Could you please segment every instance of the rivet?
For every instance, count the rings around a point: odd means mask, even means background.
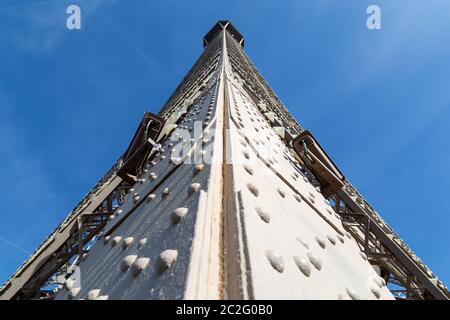
[[[120,209],[116,211],[116,215],[120,215],[120,214],[124,212],[122,211],[124,210]]]
[[[147,200],[149,201],[153,200],[156,196],[156,195],[152,193],[147,196]]]
[[[117,236],[113,238],[111,243],[113,247],[114,246],[116,245],[121,241],[122,237],[121,236]]]
[[[154,180],[154,179],[158,178],[157,177],[156,173],[152,172],[150,174],[150,178]]]
[[[266,250],[265,253],[267,258],[274,269],[281,273],[284,271],[284,262],[282,257],[278,254],[272,250]]]
[[[195,166],[195,173],[198,173],[203,170],[204,166],[203,164],[199,164]]]
[[[308,258],[311,263],[317,270],[321,270],[322,264],[321,260],[315,253],[308,251],[307,254]]]
[[[294,193],[294,197],[300,204],[302,202],[302,198],[297,194]]]
[[[163,193],[162,192],[163,197],[164,197],[168,196],[170,192],[169,189],[170,188],[164,188]]]
[[[379,289],[374,287],[371,287],[370,290],[374,296],[378,299],[381,297],[381,294]]]
[[[74,288],[70,289],[68,294],[70,299],[74,299],[78,294],[80,292],[81,288],[77,287],[78,288]]]
[[[336,243],[336,239],[335,237],[331,235],[327,235],[327,237],[331,244],[332,243],[334,246]]]
[[[74,284],[75,284],[75,280],[69,278],[69,279],[66,280],[64,284],[64,285],[68,290],[72,289]]]
[[[326,245],[325,242],[322,237],[316,236],[315,239],[316,241],[322,249],[325,249]]]
[[[140,248],[140,247],[144,246],[147,242],[147,238],[144,238],[140,240],[139,243],[138,247]]]
[[[160,264],[159,268],[160,272],[164,271],[170,268],[174,262],[176,262],[178,255],[178,251],[169,249],[162,252],[159,257],[160,259]]]
[[[252,194],[256,197],[258,197],[259,193],[259,192],[255,185],[254,185],[250,183],[249,184],[248,182],[247,187]]]
[[[107,243],[109,241],[110,237],[111,236],[105,236],[104,239],[104,243]]]
[[[278,193],[279,193],[282,198],[285,198],[286,194],[285,195],[285,191],[280,188],[277,188]]]
[[[134,194],[133,199],[133,200],[135,203],[139,201],[140,197],[138,194]]]
[[[126,237],[122,243],[122,248],[125,249],[132,243],[134,238],[132,237],[127,237],[127,239]]]
[[[356,300],[360,300],[360,298],[358,294],[352,289],[350,288],[346,288],[346,292],[351,299]]]
[[[338,234],[337,237],[341,243],[344,243],[345,241],[345,239],[342,235]]]
[[[270,221],[270,217],[269,213],[268,213],[261,208],[259,207],[255,207],[255,209],[259,216],[264,222],[269,223]]]
[[[115,215],[113,214],[111,215],[109,215],[108,218],[109,221],[113,220],[115,217]]]
[[[293,257],[295,263],[300,270],[305,276],[309,277],[311,273],[311,266],[308,260],[297,255]]]
[[[89,291],[87,295],[87,299],[90,300],[94,300],[99,296],[100,290],[101,289],[94,289],[90,291]]]
[[[363,259],[363,260],[367,260],[367,256],[364,252],[360,252],[360,254]]]
[[[350,239],[352,239],[352,237],[350,233],[348,232],[346,232],[345,235]]]
[[[190,186],[190,192],[198,192],[201,188],[201,184],[199,183],[192,183]]]
[[[252,168],[248,165],[244,165],[244,169],[251,175],[253,175],[254,172]]]
[[[176,157],[171,157],[171,160],[173,164],[178,165],[182,163],[182,158]]]
[[[108,300],[109,298],[109,296],[107,295],[102,295],[98,297],[94,300]]]
[[[314,198],[310,196],[309,198],[310,202],[314,204],[315,203],[315,199]]]
[[[383,283],[380,277],[378,276],[374,277],[373,276],[373,280],[378,286],[378,287],[382,288],[383,287]]]
[[[150,259],[145,257],[141,257],[141,258],[136,259],[132,266],[132,271],[134,276],[136,276],[146,268],[150,262]]]
[[[188,212],[188,208],[184,207],[180,207],[180,208],[175,209],[172,216],[172,221],[174,224],[178,223],[181,219],[185,217],[185,216]]]
[[[299,237],[295,238],[307,249],[309,249],[309,245],[303,238]]]
[[[121,267],[123,271],[125,271],[129,269],[133,264],[136,260],[137,259],[137,255],[127,255],[121,262]]]

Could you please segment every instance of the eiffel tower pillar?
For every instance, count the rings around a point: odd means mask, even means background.
[[[59,299],[378,299],[410,298],[421,299],[449,299],[448,290],[401,240],[346,179],[311,134],[297,123],[256,69],[243,50],[244,38],[229,21],[220,21],[203,37],[204,52],[157,115],[146,114],[125,154],[62,224],[20,268],[0,290],[1,299],[22,299],[49,297]],[[41,288],[55,274],[64,279],[53,293],[44,292]],[[388,282],[405,288],[397,291],[387,287]]]

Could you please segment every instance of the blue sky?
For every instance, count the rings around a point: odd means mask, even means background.
[[[374,1],[352,0],[235,1],[59,0],[1,0],[0,5],[0,192],[2,196],[0,215],[0,282],[4,281],[46,237],[116,160],[127,146],[144,111],[158,111],[203,50],[202,37],[218,19],[230,19],[246,38],[246,51],[265,78],[301,125],[311,130],[349,179],[367,198],[384,218],[423,260],[446,284],[450,286],[450,203],[447,198],[450,186],[450,2],[445,0],[385,0]],[[66,9],[69,4],[80,5],[82,13],[82,31],[68,31],[65,26]],[[366,7],[374,3],[380,5],[382,12],[382,30],[369,31],[366,27]]]

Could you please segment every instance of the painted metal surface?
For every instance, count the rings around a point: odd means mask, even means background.
[[[268,85],[242,50],[243,37],[227,30],[231,25],[226,21],[220,21],[206,39],[205,51],[158,114],[167,122],[155,153],[151,155],[136,183],[110,216],[108,222],[88,252],[83,254],[69,269],[65,282],[57,293],[56,299],[318,299],[395,299],[381,276],[381,269],[361,246],[361,231],[350,234],[341,208],[323,197],[322,191],[308,169],[300,163],[290,144],[292,137],[303,130]],[[353,210],[367,210],[375,222],[382,226],[382,220],[348,183],[340,192],[347,205],[358,202]],[[398,250],[409,253],[400,240]],[[429,270],[419,264],[420,272],[427,274]],[[398,265],[387,265],[393,273]],[[443,292],[431,290],[436,298]],[[388,233],[384,230],[375,241]],[[418,267],[413,258],[412,270]],[[422,281],[430,280],[424,274]]]

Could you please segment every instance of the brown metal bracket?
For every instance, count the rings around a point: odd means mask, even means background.
[[[138,174],[148,156],[154,147],[163,128],[165,123],[165,120],[149,112],[146,112],[127,150],[124,155],[122,167],[118,170],[117,175],[132,186],[136,181],[136,177]]]
[[[302,160],[306,166],[310,169],[322,186],[322,193],[326,199],[343,187],[345,183],[345,177],[340,171],[313,136],[309,131],[304,131],[294,139],[292,143],[294,150]]]

